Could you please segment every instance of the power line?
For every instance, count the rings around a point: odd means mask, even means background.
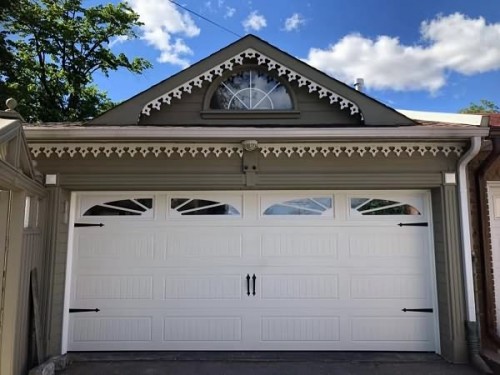
[[[227,28],[213,21],[198,13],[197,13],[182,5],[173,0],[169,0],[170,2],[183,9],[206,21],[224,30],[225,31],[230,33],[240,38],[242,37],[242,36]]]

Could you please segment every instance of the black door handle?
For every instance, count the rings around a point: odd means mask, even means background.
[[[256,289],[255,291],[256,285],[256,276],[254,273],[252,277],[253,285],[253,294],[255,297],[256,293]]]
[[[250,276],[248,273],[246,277],[247,285],[247,295],[250,296]]]

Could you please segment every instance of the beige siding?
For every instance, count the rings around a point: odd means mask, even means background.
[[[67,210],[69,207],[70,193],[59,188],[52,188],[50,191],[50,206],[49,213],[53,218],[48,241],[51,251],[51,263],[50,294],[50,298],[48,326],[48,351],[49,355],[56,355],[61,354],[61,343],[65,285],[66,269],[66,262],[68,234]]]
[[[37,269],[38,277],[38,284],[40,307],[40,321],[42,322],[41,333],[43,342],[46,318],[46,292],[48,289],[44,282],[46,268],[44,239],[42,226],[37,228],[28,228],[23,231],[22,261],[21,280],[19,292],[20,301],[19,312],[20,317],[17,338],[17,369],[16,373],[23,374],[31,367],[32,361],[29,357],[29,347],[32,341],[30,329],[30,310],[32,310],[32,306],[30,302],[30,284],[30,273],[33,269]]]
[[[465,299],[463,288],[461,246],[460,239],[457,194],[455,186],[444,186],[443,188],[432,190],[436,265],[440,330],[440,338],[443,357],[454,362],[468,362],[465,332],[465,313],[464,309]]]

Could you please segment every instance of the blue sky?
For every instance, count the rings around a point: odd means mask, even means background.
[[[484,98],[500,104],[500,0],[342,0],[175,0],[181,5],[242,36],[251,33],[336,78],[351,85],[356,77],[364,77],[367,94],[394,108],[427,111],[454,112]],[[153,68],[138,76],[125,72],[111,73],[108,78],[97,76],[96,83],[116,101],[125,100],[204,58],[238,39],[235,35],[221,29],[166,0],[129,0],[129,4],[140,14],[143,23],[138,40],[113,40],[112,49],[116,52],[124,52],[128,55],[145,57],[153,63]],[[100,3],[96,0],[87,0],[86,5]]]

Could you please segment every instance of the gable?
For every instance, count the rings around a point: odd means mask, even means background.
[[[8,119],[0,118],[0,162],[3,167],[20,172],[31,179],[35,179],[35,173],[31,161],[29,150],[22,126],[20,121],[15,119]]]
[[[303,125],[342,126],[376,125],[387,126],[414,125],[413,121],[381,103],[330,77],[254,36],[249,35],[221,50],[196,64],[149,89],[91,121],[88,124],[111,125],[226,125],[232,124],[245,125],[286,125],[299,126]],[[207,107],[207,96],[220,81],[236,70],[252,66],[266,71],[288,84],[297,100],[295,109],[281,116],[263,111],[252,114],[218,113],[216,117]]]

